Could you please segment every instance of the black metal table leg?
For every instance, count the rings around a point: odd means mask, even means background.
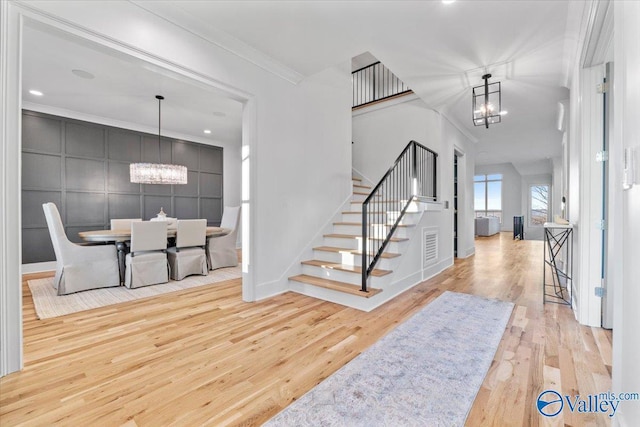
[[[122,241],[118,241],[116,244],[120,277],[120,284],[123,285],[125,280],[125,260],[127,248],[126,242]]]

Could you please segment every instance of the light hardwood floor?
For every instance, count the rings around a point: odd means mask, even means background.
[[[24,282],[24,370],[0,379],[0,425],[146,426],[175,425],[260,425],[446,290],[456,291],[515,302],[515,307],[492,364],[468,417],[467,425],[523,426],[545,424],[534,407],[537,394],[548,388],[576,396],[610,390],[611,332],[578,325],[568,307],[542,303],[542,241],[512,241],[508,233],[476,240],[476,256],[454,262],[455,266],[368,314],[290,292],[258,303],[241,302],[241,282],[237,280],[41,321],[36,319],[29,289]],[[552,424],[576,426],[609,424],[606,416],[574,415],[565,410]]]

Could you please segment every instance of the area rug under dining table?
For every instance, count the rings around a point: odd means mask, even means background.
[[[475,398],[487,373],[513,309],[512,303],[447,291],[416,314],[268,421],[264,426],[427,426],[463,426]]]
[[[131,289],[122,286],[84,291],[72,294],[59,296],[53,286],[53,277],[29,280],[28,285],[33,298],[37,317],[43,319],[55,317],[77,312],[139,299],[206,285],[219,282],[240,278],[242,275],[240,266],[217,269],[209,272],[207,276],[194,275],[179,281],[171,281],[167,283]]]

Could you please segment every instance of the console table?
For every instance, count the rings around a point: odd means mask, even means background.
[[[573,305],[571,300],[573,293],[572,268],[573,264],[572,260],[573,252],[573,224],[544,223],[544,260],[543,283],[543,303],[549,302],[567,305]]]

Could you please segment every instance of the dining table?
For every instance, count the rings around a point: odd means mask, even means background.
[[[81,239],[87,242],[98,243],[114,243],[117,250],[120,274],[120,281],[124,284],[125,264],[125,258],[128,248],[127,244],[131,239],[131,229],[103,229],[99,230],[92,230],[79,232],[78,234]],[[206,251],[207,266],[210,270],[209,238],[223,236],[228,234],[233,230],[225,228],[212,226],[206,227],[205,253]],[[178,231],[174,228],[167,228],[167,239],[175,239]]]

